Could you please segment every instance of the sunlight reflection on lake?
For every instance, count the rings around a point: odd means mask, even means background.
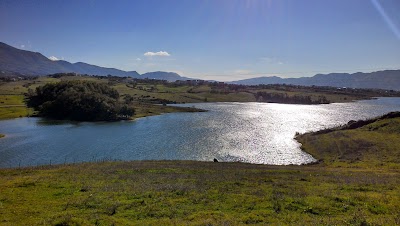
[[[364,119],[370,117],[378,116],[395,110],[400,111],[400,98],[380,98],[382,99],[356,102],[324,105],[295,105],[260,103],[214,103],[186,104],[209,110],[208,112],[194,113],[176,113],[144,118],[132,122],[94,123],[73,123],[69,122],[57,123],[38,118],[24,118],[0,121],[0,132],[8,135],[0,140],[0,167],[8,167],[36,165],[54,163],[90,161],[105,159],[134,160],[160,160],[164,159],[175,160],[188,160],[211,161],[214,157],[221,161],[239,161],[262,164],[275,164],[279,165],[308,163],[314,161],[312,157],[300,150],[300,144],[293,139],[296,132],[303,133],[307,131],[313,131],[346,123],[350,120]]]

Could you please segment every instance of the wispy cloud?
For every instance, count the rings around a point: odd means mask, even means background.
[[[141,58],[136,58],[136,61],[141,61]]]
[[[58,58],[54,56],[49,56],[51,57],[47,58],[53,61],[57,61],[61,59],[58,59]]]
[[[238,75],[244,75],[251,74],[252,72],[251,70],[241,69],[236,69],[238,70],[234,70],[233,73],[233,74]]]
[[[23,44],[19,46],[21,47],[19,48],[24,49],[25,47],[25,45]]]
[[[272,64],[274,64],[283,65],[284,63],[284,62],[275,57],[262,57],[258,59],[263,63]]]
[[[167,52],[165,51],[151,52],[150,51],[145,53],[144,52],[144,56],[150,57],[155,56],[160,56],[165,57],[172,56]]]

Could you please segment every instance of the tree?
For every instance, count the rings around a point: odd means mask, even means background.
[[[86,81],[66,81],[58,83],[50,84],[36,88],[36,93],[29,95],[28,105],[38,111],[40,116],[58,119],[66,119],[80,121],[110,121],[128,118],[134,114],[134,109],[126,104],[122,104],[118,102],[119,96],[118,92],[105,84]]]

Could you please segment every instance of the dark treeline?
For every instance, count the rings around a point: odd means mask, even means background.
[[[23,80],[33,80],[37,78],[39,77],[37,76],[28,76],[17,73],[9,72],[0,72],[0,82],[9,82]]]
[[[112,121],[122,119],[127,119],[134,114],[134,109],[127,104],[119,102],[119,93],[114,89],[105,84],[86,81],[63,81],[63,82],[47,84],[36,88],[36,92],[30,91],[28,101],[28,106],[33,108],[38,111],[40,116],[58,119],[66,119],[80,121]]]
[[[264,102],[275,103],[296,104],[328,104],[330,103],[326,98],[325,96],[319,96],[317,100],[312,100],[311,96],[299,95],[290,96],[285,93],[275,93],[261,92],[257,92],[255,95],[257,101]]]

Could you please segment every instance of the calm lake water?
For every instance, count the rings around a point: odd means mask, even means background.
[[[364,119],[381,115],[393,111],[400,111],[400,98],[381,98],[377,100],[369,100],[352,103],[346,103],[323,105],[295,105],[260,103],[215,103],[187,104],[195,107],[209,110],[208,112],[190,113],[176,113],[138,119],[134,121],[91,123],[56,122],[37,118],[22,118],[10,120],[0,121],[0,132],[6,134],[5,138],[0,139],[0,167],[36,166],[36,165],[92,161],[107,159],[128,160],[189,160],[212,161],[214,157],[221,161],[239,161],[262,164],[274,164],[279,165],[308,163],[314,161],[313,157],[300,150],[300,144],[293,139],[296,132],[313,131],[346,123],[350,120]]]

